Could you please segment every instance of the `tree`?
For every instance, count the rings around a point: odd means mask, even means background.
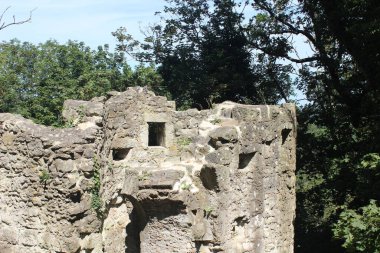
[[[151,27],[150,34],[146,38],[144,43],[138,43],[128,35],[121,36],[120,33],[126,30],[119,29],[119,49],[129,52],[141,61],[154,61],[158,66],[158,71],[162,76],[166,89],[176,101],[180,108],[196,107],[201,108],[210,108],[212,104],[226,100],[238,101],[244,103],[276,103],[281,99],[288,100],[291,91],[289,74],[291,66],[283,66],[277,63],[275,58],[258,55],[250,51],[244,14],[236,10],[242,5],[230,0],[222,0],[208,1],[204,0],[188,1],[173,0],[167,1],[170,5],[164,8],[165,16],[171,17],[164,20],[164,24]],[[141,46],[142,51],[133,53],[137,46]]]
[[[296,246],[296,252],[345,252],[341,245],[348,247],[344,233],[337,233],[332,228],[343,228],[337,224],[353,225],[354,219],[344,220],[349,210],[358,213],[374,199],[379,199],[379,163],[370,169],[363,165],[368,157],[379,156],[379,116],[377,110],[380,98],[376,76],[379,71],[378,51],[379,35],[378,27],[379,22],[374,13],[379,10],[379,3],[374,1],[361,1],[343,0],[339,1],[305,0],[297,2],[287,1],[254,0],[253,5],[256,9],[257,13],[250,24],[252,46],[268,55],[300,65],[297,75],[297,84],[311,103],[302,107],[298,114],[299,128],[298,140]],[[301,58],[297,56],[297,45],[293,42],[298,38],[302,38],[311,48],[312,55]],[[362,238],[365,234],[359,235],[361,231],[357,231],[356,238]],[[366,234],[375,237],[367,239],[373,241],[377,238],[372,234]],[[341,240],[335,242],[333,238]]]
[[[336,39],[344,46],[348,53],[352,56],[360,71],[362,72],[372,89],[378,91],[379,87],[378,82],[380,75],[379,71],[380,65],[380,50],[377,45],[380,38],[380,33],[378,29],[380,22],[378,19],[378,15],[380,12],[380,6],[377,0],[356,1],[348,0],[341,0],[333,2],[326,0],[319,0],[318,3],[327,19],[329,28]]]
[[[59,126],[63,123],[60,117],[63,103],[65,99],[79,99],[88,100],[96,96],[104,95],[111,90],[124,91],[128,86],[143,85],[160,85],[161,79],[152,67],[138,66],[135,71],[127,64],[124,58],[120,60],[119,56],[110,52],[108,45],[100,46],[96,50],[92,50],[82,42],[70,41],[63,45],[51,40],[37,45],[26,42],[22,43],[16,39],[6,43],[0,43],[0,96],[0,112],[7,112],[18,113],[37,122],[42,124]]]

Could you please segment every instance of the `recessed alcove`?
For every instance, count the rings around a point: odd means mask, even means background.
[[[185,242],[186,247],[192,242],[189,240],[190,224],[186,211],[186,207],[182,201],[176,201],[168,199],[146,199],[138,200],[130,196],[127,199],[132,203],[133,207],[132,212],[129,213],[129,222],[125,228],[125,253],[163,252],[189,252],[189,248],[183,248],[183,244],[177,244],[178,240]]]
[[[282,145],[286,142],[287,138],[289,135],[291,131],[291,129],[285,129],[287,128],[283,129],[282,129],[281,133],[282,139]]]
[[[219,191],[219,187],[217,179],[216,169],[212,167],[205,166],[201,169],[200,174],[200,176],[202,183],[206,189],[210,190]]]
[[[257,152],[254,152],[250,153],[245,153],[239,154],[239,167],[237,168],[242,169],[243,169],[247,167],[256,153]]]
[[[69,195],[70,200],[74,203],[79,203],[81,200],[81,195],[82,195],[80,191],[75,191],[77,192],[74,192],[70,194]]]
[[[120,161],[126,159],[131,149],[132,148],[122,148],[120,149],[116,149],[112,150],[112,157],[114,161]]]

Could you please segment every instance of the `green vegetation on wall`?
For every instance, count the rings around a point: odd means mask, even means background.
[[[97,214],[97,215],[100,219],[103,215],[103,203],[100,194],[101,181],[100,178],[100,172],[101,166],[97,157],[94,157],[93,161],[94,165],[94,169],[92,178],[91,197],[91,206]]]

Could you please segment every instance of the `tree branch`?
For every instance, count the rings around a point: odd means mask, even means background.
[[[31,10],[28,18],[23,20],[17,21],[15,16],[14,14],[12,18],[13,20],[14,21],[7,23],[4,21],[3,20],[4,16],[8,10],[9,10],[11,6],[8,6],[2,13],[0,16],[0,30],[2,30],[10,26],[14,25],[18,25],[26,23],[31,21],[32,17],[32,14],[35,9]]]
[[[269,49],[268,51],[267,49],[256,44],[254,44],[253,47],[261,51],[266,54],[277,57],[281,57],[286,59],[292,62],[297,63],[303,63],[315,61],[320,60],[320,57],[316,56],[303,58],[299,58],[299,59],[291,57],[288,55],[282,55],[276,54],[272,52],[271,53]]]
[[[375,64],[379,58],[376,52],[370,51],[366,48],[371,48],[370,46],[376,44],[375,35],[369,35],[373,42],[369,39],[360,37],[360,31],[350,32],[350,28],[355,27],[347,23],[345,15],[348,15],[340,10],[341,6],[333,1],[319,0],[319,2],[327,18],[329,27],[340,43],[346,48],[349,53],[353,57],[359,68],[365,76],[367,80],[374,90],[378,90],[378,82],[379,72],[378,70],[379,64]],[[370,21],[375,22],[376,19],[365,16],[365,19],[361,23],[362,26],[366,25],[370,27]],[[367,58],[373,57],[372,61]],[[368,10],[370,13],[372,10]],[[377,49],[375,45],[374,49]]]
[[[302,58],[298,59],[291,57],[287,55],[283,56],[282,57],[284,58],[295,63],[303,63],[315,61],[320,60],[320,57],[315,56],[311,57]]]
[[[299,29],[294,26],[290,23],[281,18],[277,15],[274,13],[273,9],[266,5],[262,3],[261,4],[259,0],[254,0],[254,3],[263,10],[264,10],[273,18],[280,23],[284,25],[289,29],[295,34],[301,34],[305,36],[311,43],[315,44],[315,40],[313,36],[309,33],[304,30]]]

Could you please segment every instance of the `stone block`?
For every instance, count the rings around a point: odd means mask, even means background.
[[[230,142],[234,143],[238,141],[238,133],[236,129],[236,127],[230,126],[225,126],[217,128],[215,130],[211,131],[209,135],[210,137],[213,141]]]
[[[143,173],[139,175],[139,188],[161,188],[172,189],[175,183],[181,179],[184,175],[184,171],[176,170],[165,170],[161,171],[155,171]]]
[[[222,148],[224,149],[219,149],[206,155],[205,159],[208,163],[212,163],[220,165],[227,165],[231,163],[233,156],[232,151],[228,148]]]
[[[53,168],[54,166],[57,172],[67,173],[72,171],[76,169],[76,166],[74,161],[72,160],[67,160],[56,159],[53,163]]]

